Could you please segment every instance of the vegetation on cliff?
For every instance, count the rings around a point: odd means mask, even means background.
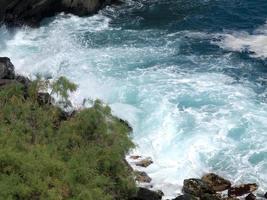
[[[84,200],[95,200],[128,199],[135,191],[135,184],[124,160],[125,155],[133,145],[129,137],[129,127],[119,119],[113,116],[109,107],[104,105],[99,101],[95,101],[92,107],[77,111],[70,117],[66,117],[66,113],[56,106],[52,105],[49,101],[40,101],[40,91],[48,87],[52,88],[53,95],[58,95],[60,100],[69,105],[68,96],[68,92],[74,90],[76,86],[62,78],[50,85],[46,82],[39,80],[30,83],[27,88],[19,83],[9,84],[0,88],[0,195],[1,199],[10,200]]]

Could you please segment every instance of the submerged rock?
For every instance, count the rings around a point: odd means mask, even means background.
[[[12,25],[24,25],[24,24],[32,26],[37,26],[42,19],[46,17],[50,17],[54,15],[59,12],[72,13],[81,16],[97,13],[96,12],[100,9],[106,5],[113,3],[116,0],[0,0],[0,21],[7,24]]]
[[[210,187],[214,190],[214,191],[219,192],[229,189],[231,186],[231,182],[213,173],[208,173],[210,174],[207,174],[202,177],[202,181],[203,181]]]
[[[239,186],[231,187],[228,191],[228,196],[232,197],[241,196],[242,196],[249,193],[256,191],[258,189],[258,185],[255,183],[251,183],[253,184],[243,184]]]
[[[215,194],[215,191],[211,188],[203,181],[200,179],[195,179],[191,178],[193,179],[185,179],[183,185],[183,191],[184,193],[193,195],[197,197],[201,197],[204,194]]]
[[[145,167],[145,168],[152,164],[153,164],[153,162],[151,158],[148,158],[144,159],[135,163],[136,166]]]
[[[0,57],[0,79],[14,79],[15,77],[14,65],[11,62],[9,58],[5,57]]]
[[[129,200],[161,200],[164,194],[160,191],[154,191],[144,188],[140,187],[142,188],[139,188],[137,193],[135,197],[130,198]]]
[[[135,177],[136,181],[143,183],[150,183],[152,180],[148,175],[146,172],[135,171],[136,179]]]

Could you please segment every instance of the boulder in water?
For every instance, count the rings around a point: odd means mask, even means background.
[[[152,180],[148,175],[146,172],[135,171],[135,177],[136,175],[135,180],[141,183],[150,183]]]
[[[202,177],[202,181],[206,183],[209,187],[211,187],[214,191],[219,192],[229,189],[231,186],[231,182],[213,173],[208,173],[210,174],[207,174]]]
[[[131,158],[130,159],[136,160],[141,158],[142,157],[137,155],[133,155],[129,157]]]
[[[243,184],[239,186],[231,187],[228,191],[228,196],[231,197],[242,196],[249,193],[256,191],[258,189],[258,185],[255,183],[251,183],[253,184]]]
[[[215,191],[210,187],[205,182],[200,179],[196,179],[192,178],[193,179],[185,179],[183,185],[183,191],[184,193],[193,195],[197,197],[201,197],[204,194],[215,194]]]
[[[136,166],[145,167],[145,168],[152,164],[153,164],[153,162],[151,158],[148,158],[144,159],[135,163]]]

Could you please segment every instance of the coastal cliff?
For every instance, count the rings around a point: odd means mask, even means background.
[[[83,16],[92,14],[96,13],[100,9],[107,5],[115,2],[117,0],[56,0],[58,1],[52,0],[0,0],[0,22],[13,26],[27,25],[32,26],[38,26],[41,20],[46,17],[50,17],[60,12],[72,13],[79,16]]]

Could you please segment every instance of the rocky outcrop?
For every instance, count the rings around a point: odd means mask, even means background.
[[[207,174],[202,177],[202,181],[204,182],[215,191],[218,192],[226,190],[230,188],[231,186],[231,182],[213,173],[208,173],[210,174]]]
[[[152,163],[153,165],[153,162],[151,158],[146,158],[144,159],[143,159],[135,163],[136,166],[143,167],[145,168],[151,165]]]
[[[204,196],[202,195],[206,194],[215,194],[215,191],[204,182],[200,179],[199,179],[191,178],[193,179],[188,179],[184,180],[183,188],[183,192],[186,194],[188,194],[198,197]]]
[[[73,13],[79,16],[89,15],[95,13],[106,5],[111,4],[117,0],[0,0],[0,21],[9,25],[23,25],[38,26],[41,20],[46,17],[50,17],[54,15],[59,12]]]
[[[152,180],[148,175],[146,172],[139,171],[135,171],[135,180],[139,182],[140,183],[150,183]]]
[[[213,173],[205,174],[201,179],[193,178],[184,180],[183,189],[184,194],[177,197],[172,200],[237,200],[241,199],[250,200],[255,200],[258,198],[252,193],[258,189],[258,185],[254,183],[244,184],[237,186],[232,186],[231,182]],[[223,191],[228,191],[228,195],[226,192]]]
[[[252,193],[251,193],[247,196],[246,196],[245,200],[256,200],[256,196]]]
[[[228,196],[233,197],[240,196],[244,196],[242,195],[248,194],[257,190],[258,189],[258,185],[254,183],[250,184],[243,184],[239,186],[231,187],[228,191]]]
[[[11,62],[9,58],[5,57],[0,57],[0,79],[14,79],[15,77],[14,65]]]

